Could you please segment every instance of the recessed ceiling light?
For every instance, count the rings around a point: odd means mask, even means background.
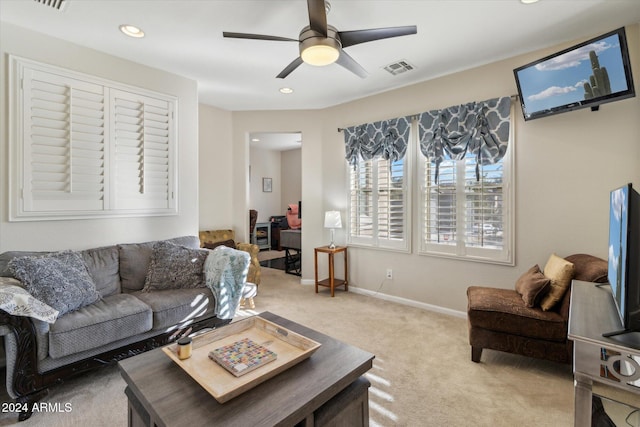
[[[258,142],[261,140],[258,138],[253,138],[252,137],[251,142]]]
[[[530,4],[538,2],[540,0],[519,0],[522,2],[520,3],[526,4]]]
[[[125,24],[119,26],[120,31],[124,33],[125,35],[136,38],[140,38],[144,37],[145,33],[139,28],[133,25]]]
[[[290,94],[294,92],[295,91],[291,88],[287,87],[282,87],[284,88],[280,88],[279,91],[284,94]]]

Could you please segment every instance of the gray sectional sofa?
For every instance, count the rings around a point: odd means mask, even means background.
[[[59,305],[59,313],[52,323],[20,313],[20,307],[12,314],[0,308],[0,336],[4,336],[7,362],[7,391],[25,410],[20,413],[20,420],[30,417],[32,404],[45,395],[51,385],[58,384],[70,376],[100,366],[114,362],[174,341],[184,334],[229,323],[231,319],[221,319],[215,315],[215,297],[211,290],[178,268],[175,275],[171,277],[172,266],[179,264],[175,259],[164,260],[165,270],[161,270],[157,249],[160,245],[203,252],[198,237],[187,236],[156,242],[122,244],[74,252],[80,255],[95,289],[90,289],[88,296],[80,297],[81,306],[64,313],[70,307]],[[13,252],[0,253],[0,295],[12,285],[33,289],[14,279],[16,274],[26,274],[19,268],[24,257],[37,258],[47,257],[47,252]],[[60,295],[55,295],[52,300],[55,304],[69,296],[66,292],[73,286],[69,284]],[[155,288],[149,289],[152,272],[156,278]],[[172,281],[183,281],[181,288],[174,287]],[[34,312],[42,311],[38,306],[30,306]],[[26,296],[33,302],[33,291]],[[65,259],[62,265],[70,264]]]

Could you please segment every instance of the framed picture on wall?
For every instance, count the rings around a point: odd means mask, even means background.
[[[263,187],[263,192],[272,192],[272,178],[266,178],[266,177],[262,179]]]

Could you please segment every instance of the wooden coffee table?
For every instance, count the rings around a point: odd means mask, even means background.
[[[159,348],[119,362],[121,374],[127,384],[125,392],[129,401],[129,426],[186,426],[190,427],[218,425],[225,426],[315,426],[338,422],[344,425],[368,425],[368,381],[361,376],[372,367],[374,355],[271,313],[263,312],[260,316],[322,344],[320,348],[309,358],[224,404],[218,402]]]

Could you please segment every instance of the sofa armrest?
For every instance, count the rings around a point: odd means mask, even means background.
[[[26,290],[24,285],[19,281],[15,279],[6,277],[0,277],[0,309],[12,315],[31,317],[49,323],[54,323],[59,315],[59,311],[54,309],[36,298]]]
[[[256,283],[254,284],[259,285],[261,280],[261,270],[260,263],[258,259],[259,248],[257,245],[249,243],[236,243],[236,249],[246,252],[250,254],[251,260],[249,267],[249,271],[247,277],[247,282]]]
[[[39,392],[44,388],[38,370],[37,330],[33,321],[28,317],[12,315],[0,309],[0,321],[5,339],[7,368],[6,375],[7,391],[11,397],[16,398],[22,402],[21,398]]]

